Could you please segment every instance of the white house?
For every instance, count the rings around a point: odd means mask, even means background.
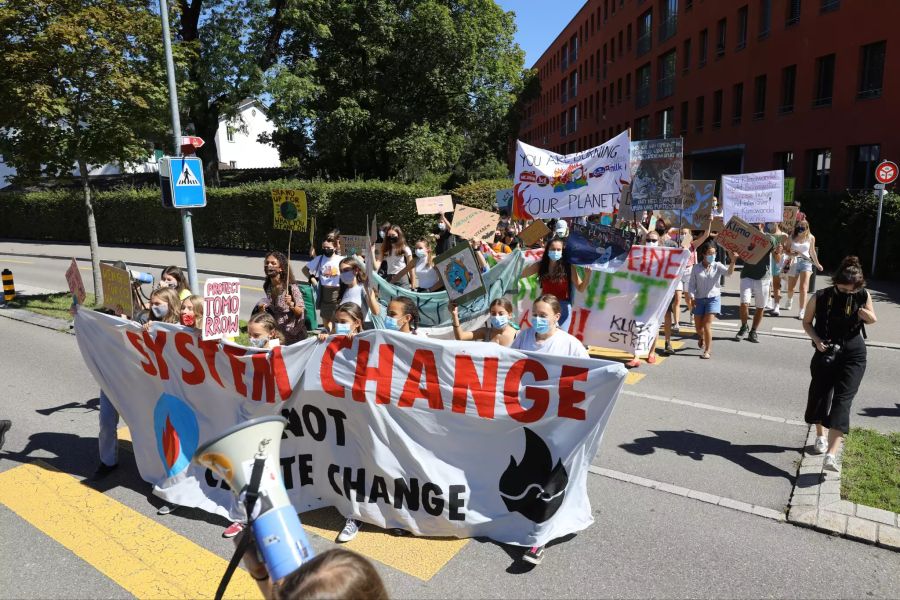
[[[255,99],[247,99],[240,104],[235,118],[230,120],[220,118],[216,138],[220,168],[259,168],[280,167],[281,163],[277,149],[267,144],[259,143],[258,136],[262,133],[272,134],[274,126],[269,120],[261,103]],[[119,164],[93,165],[90,168],[89,176],[114,175],[124,172],[134,173],[157,172],[158,168],[156,153],[145,162],[127,165],[123,170]],[[0,189],[9,185],[7,178],[15,175],[15,169],[6,165],[0,156]],[[76,177],[81,173],[75,165],[71,173]]]

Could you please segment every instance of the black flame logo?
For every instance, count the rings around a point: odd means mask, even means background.
[[[552,517],[560,507],[565,497],[565,490],[568,483],[568,475],[560,459],[553,467],[551,452],[547,445],[538,435],[528,428],[524,428],[526,443],[525,452],[519,464],[511,455],[509,465],[501,477],[499,483],[500,494],[509,512],[518,512],[535,523],[543,523]]]

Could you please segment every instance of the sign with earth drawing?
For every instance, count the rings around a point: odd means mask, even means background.
[[[308,220],[307,202],[305,190],[272,189],[271,193],[273,202],[274,228],[283,230],[306,231]]]

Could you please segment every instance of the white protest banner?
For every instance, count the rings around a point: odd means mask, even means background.
[[[754,264],[762,260],[771,249],[773,244],[769,236],[754,226],[734,215],[728,222],[723,230],[716,238],[717,243],[727,250],[734,252],[740,259],[747,263]]]
[[[758,223],[781,222],[783,216],[782,212],[784,192],[784,170],[750,173],[735,175],[722,175],[722,199],[724,215],[724,220],[726,224],[732,216],[737,216],[749,223]]]
[[[587,473],[627,372],[619,363],[521,352],[491,344],[436,341],[389,331],[367,331],[353,337],[333,336],[324,344],[314,339],[265,351],[199,340],[196,330],[160,323],[146,333],[136,324],[88,310],[76,315],[77,342],[87,365],[131,430],[136,463],[143,479],[154,484],[154,493],[168,501],[239,519],[230,490],[210,471],[189,462],[198,445],[249,418],[279,413],[289,420],[281,446],[282,475],[293,504],[299,511],[334,505],[340,513],[383,528],[400,527],[422,536],[487,537],[499,542],[526,546],[540,545],[588,527],[593,519],[586,488]]]
[[[437,214],[449,212],[453,211],[452,195],[442,195],[440,196],[416,198],[417,213],[420,215]]]
[[[629,159],[632,178],[630,187],[632,211],[653,210],[681,210],[683,194],[682,182],[683,178],[683,144],[681,138],[663,139],[631,142]]]
[[[513,218],[523,220],[542,218],[569,217],[613,212],[619,204],[622,186],[629,183],[629,140],[627,131],[598,146],[578,153],[563,155],[531,146],[521,141],[517,141],[514,183]]]
[[[203,341],[237,337],[240,333],[239,319],[240,307],[240,281],[236,278],[210,278],[205,281],[204,290],[204,315],[202,327],[202,337]]]
[[[465,239],[481,240],[487,238],[492,238],[496,230],[499,219],[499,214],[478,209],[459,204],[454,211],[451,227],[451,233]]]

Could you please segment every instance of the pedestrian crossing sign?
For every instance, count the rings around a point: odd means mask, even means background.
[[[164,157],[159,162],[160,180],[163,206],[169,208],[197,208],[206,206],[206,200],[205,187],[203,181],[203,170],[202,159],[195,157]]]

